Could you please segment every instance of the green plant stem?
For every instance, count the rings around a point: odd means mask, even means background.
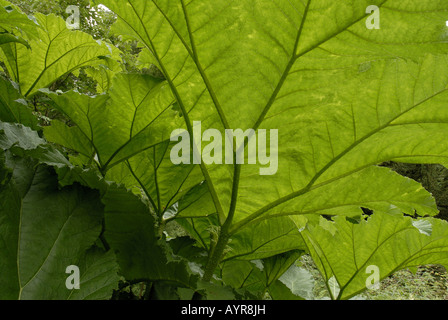
[[[157,234],[159,238],[162,238],[163,234],[164,230],[165,232],[166,221],[162,218],[164,217],[160,217],[158,223],[158,230]]]
[[[224,251],[229,241],[230,237],[230,235],[225,231],[221,230],[220,235],[219,233],[218,241],[214,249],[209,258],[205,268],[205,272],[202,280],[207,282],[211,280],[213,275],[214,271],[219,264],[223,256]]]
[[[232,197],[228,215],[225,222],[222,226],[218,236],[218,240],[216,244],[211,251],[205,270],[203,278],[204,281],[210,281],[216,268],[221,261],[224,255],[224,253],[231,236],[230,230],[235,212],[238,195],[239,181],[240,176],[241,172],[241,164],[234,164],[234,175],[232,193]],[[236,163],[236,153],[234,153],[234,163]]]

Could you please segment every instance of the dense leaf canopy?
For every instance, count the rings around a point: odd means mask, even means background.
[[[439,213],[433,196],[418,183],[379,165],[386,161],[448,164],[448,99],[448,4],[443,0],[406,1],[402,0],[290,0],[286,1],[224,0],[97,0],[115,14],[118,20],[110,32],[138,42],[140,65],[156,68],[163,75],[156,77],[143,69],[136,73],[120,73],[118,49],[109,42],[96,40],[85,32],[69,30],[61,17],[36,13],[33,20],[2,0],[0,27],[7,31],[0,38],[0,59],[9,78],[0,80],[0,146],[2,150],[0,229],[5,249],[0,251],[0,274],[8,272],[7,280],[0,279],[6,298],[108,298],[117,282],[117,262],[126,281],[146,281],[153,297],[191,297],[195,291],[205,298],[269,297],[276,299],[310,298],[311,278],[293,263],[301,254],[309,252],[323,276],[333,299],[349,299],[366,289],[366,267],[378,266],[382,279],[400,269],[431,263],[446,265],[448,257],[448,224],[433,217]],[[84,69],[98,84],[98,95],[56,91],[51,87],[58,79]],[[64,116],[41,129],[28,104],[36,95],[44,95],[47,105]],[[85,291],[68,293],[60,279],[66,277],[61,267],[74,263],[84,267]],[[190,135],[188,150],[192,160],[174,164],[171,152],[177,145],[172,132]],[[228,130],[254,131],[229,150],[224,150]],[[201,156],[213,146],[215,162],[196,157],[198,146]],[[169,235],[170,222],[182,230],[182,236]],[[249,155],[253,141],[258,151],[255,162]],[[39,286],[55,284],[50,296]],[[181,250],[179,243],[188,243],[192,250]],[[379,28],[370,28],[373,17]],[[215,132],[213,142],[205,133]],[[237,162],[242,151],[244,163]]]

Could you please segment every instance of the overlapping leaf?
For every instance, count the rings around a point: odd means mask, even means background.
[[[101,58],[105,56],[111,56],[116,57],[116,50],[112,50],[112,47],[95,40],[88,34],[78,31],[72,31],[67,28],[66,23],[63,19],[54,15],[45,15],[36,13],[35,18],[39,26],[37,36],[31,39],[27,39],[28,43],[32,50],[22,45],[14,42],[1,45],[0,58],[5,64],[9,74],[15,82],[19,84],[22,94],[27,97],[35,93],[42,88],[46,88],[63,75],[67,74],[84,66],[97,65],[102,61]],[[22,19],[28,19],[24,14]]]
[[[57,299],[98,297],[109,298],[118,281],[116,263],[102,254],[88,255],[86,263],[79,263],[86,250],[93,245],[101,230],[102,206],[96,193],[89,189],[73,186],[59,190],[56,176],[49,167],[37,166],[32,161],[18,160],[14,162],[13,177],[7,185],[3,187],[0,193],[0,227],[2,238],[0,254],[1,286],[0,295],[2,299]],[[66,268],[72,265],[80,266],[81,280],[81,288],[75,293],[66,287]],[[105,273],[109,280],[104,282],[100,276]]]
[[[152,53],[185,115],[187,126],[192,126],[194,121],[202,121],[202,129],[279,129],[279,170],[274,176],[260,176],[257,165],[243,165],[237,184],[233,183],[234,171],[231,165],[200,165],[221,219],[230,209],[232,192],[239,186],[234,221],[248,221],[267,213],[282,213],[286,202],[291,213],[298,214],[303,210],[303,202],[295,200],[318,186],[333,184],[369,166],[386,160],[418,158],[422,161],[442,162],[447,153],[443,140],[447,133],[442,105],[446,102],[447,65],[443,55],[448,49],[445,43],[447,35],[446,19],[447,5],[439,1],[423,1],[418,4],[391,0],[367,1],[331,1],[327,0],[254,2],[250,1],[215,1],[213,5],[205,1],[100,1],[117,13],[121,22],[120,29],[138,38]],[[381,29],[366,28],[368,5],[378,5],[381,15]],[[372,185],[376,181],[388,181],[389,173],[364,171],[363,184]],[[338,208],[351,203],[344,196],[332,194],[333,205]],[[364,195],[375,197],[373,187]],[[435,213],[432,208],[420,214]],[[430,137],[434,144],[423,143]],[[406,203],[401,210],[411,207]]]
[[[79,260],[78,265],[80,269],[80,278],[79,287],[84,290],[80,290],[72,289],[66,300],[106,300],[110,299],[112,291],[117,289],[119,277],[118,275],[119,267],[116,261],[116,257],[112,251],[104,252],[104,250],[95,247],[91,247]]]
[[[254,292],[263,292],[268,291],[272,299],[277,300],[302,300],[305,298],[311,298],[314,284],[310,274],[294,265],[295,262],[300,255],[300,252],[294,251],[288,252],[290,253],[275,256],[262,260],[245,261],[235,260],[224,263],[221,273],[224,282],[233,287],[239,289],[243,289]]]
[[[196,193],[197,189],[191,190],[195,185],[199,185],[204,179],[196,166],[184,164],[173,167],[170,158],[170,148],[174,145],[168,141],[165,141],[147,150],[142,152],[108,171],[107,175],[107,179],[121,183],[129,188],[136,187],[141,187],[151,203],[152,206],[160,217],[180,200],[188,191]],[[182,205],[189,206],[193,200],[184,199]],[[172,214],[178,214],[178,210]],[[198,211],[196,214],[201,215]]]
[[[375,266],[379,272],[377,280],[382,280],[395,271],[427,264],[436,264],[447,265],[448,259],[447,241],[448,225],[445,221],[432,218],[423,218],[419,220],[385,213],[375,213],[367,219],[363,219],[358,225],[348,221],[343,217],[335,217],[331,228],[323,224],[315,226],[309,226],[301,232],[315,263],[326,281],[333,281],[338,290],[331,290],[333,299],[347,299],[365,290],[371,283],[368,278],[371,274],[368,266]]]
[[[49,145],[45,139],[39,137],[38,133],[20,124],[12,123],[4,123],[0,121],[0,150],[7,150],[20,157],[27,158],[29,157],[34,159],[41,163],[57,167],[71,167],[70,162],[56,149],[53,146]]]
[[[30,48],[30,46],[27,39],[35,39],[37,36],[39,26],[36,20],[32,16],[28,16],[22,13],[19,8],[4,0],[0,1],[0,27],[2,30],[0,34],[0,45],[14,42]]]
[[[7,122],[11,122],[20,123],[33,129],[37,129],[37,121],[36,117],[32,113],[32,111],[28,108],[28,104],[24,98],[12,82],[5,80],[0,80],[0,121]]]
[[[55,149],[51,146],[34,131],[22,125],[5,123],[0,122],[0,175],[1,179],[0,194],[0,234],[2,239],[0,254],[0,285],[0,299],[57,299],[109,299],[118,282],[118,267],[114,254],[92,246],[101,232],[103,213],[103,206],[100,200],[100,193],[89,188],[77,184],[61,187],[55,170],[73,170],[71,164]],[[79,267],[80,287],[73,289],[66,287],[66,281],[69,276],[66,272],[68,266],[75,266]]]
[[[181,287],[193,288],[197,277],[190,273],[187,267],[186,261],[171,259],[168,249],[163,244],[159,242],[159,237],[154,218],[151,214],[148,207],[139,199],[134,195],[118,188],[110,188],[105,196],[103,200],[106,205],[105,212],[105,217],[106,231],[105,236],[112,249],[116,252],[121,271],[127,280],[143,280],[153,282],[162,282],[175,284]]]
[[[276,217],[269,220],[258,221],[253,223],[249,228],[244,228],[233,234],[231,242],[228,245],[223,260],[239,259],[246,260],[261,259],[290,251],[305,249],[299,229],[305,226],[307,219],[303,217]],[[209,250],[211,246],[211,242],[215,241],[218,234],[216,227],[219,223],[216,214],[207,217],[185,218],[179,218],[177,221],[204,248]]]
[[[108,93],[94,97],[87,96],[71,91],[61,95],[53,93],[49,95],[57,108],[68,116],[77,125],[72,128],[55,122],[53,127],[46,128],[45,133],[49,140],[59,143],[80,153],[89,159],[97,156],[99,164],[104,172],[123,161],[168,139],[172,128],[176,128],[176,123],[182,124],[176,111],[172,110],[173,98],[166,83],[147,75],[119,74],[113,81],[113,86]]]
[[[96,89],[98,93],[102,93],[108,91],[112,85],[112,79],[116,73],[120,72],[122,68],[121,67],[120,63],[115,60],[111,58],[104,58],[102,63],[99,66],[95,67],[86,68],[85,72],[89,76],[94,79],[97,83]]]

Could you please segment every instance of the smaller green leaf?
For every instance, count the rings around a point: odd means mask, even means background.
[[[86,74],[92,78],[98,83],[96,89],[99,94],[103,93],[108,91],[112,85],[112,80],[116,73],[121,72],[121,64],[115,60],[110,58],[104,57],[103,61],[99,66],[90,67],[85,69]]]
[[[25,46],[29,49],[31,48],[27,41],[26,40],[22,38],[9,33],[0,33],[0,46],[8,43],[15,42],[21,44]]]
[[[185,164],[173,165],[170,159],[170,150],[173,144],[168,141],[165,141],[149,149],[110,169],[107,173],[106,178],[123,184],[129,189],[136,187],[142,188],[159,217],[165,215],[166,219],[172,218],[179,215],[186,208],[189,212],[196,209],[196,214],[200,215],[204,211],[209,209],[204,206],[196,207],[194,202],[197,198],[208,194],[207,191],[194,195],[191,189],[194,188],[204,180],[198,166]],[[201,205],[205,201],[200,201]]]
[[[74,127],[70,127],[58,120],[53,120],[50,126],[45,127],[44,130],[45,136],[48,140],[72,150],[75,150],[89,159],[93,157],[94,151],[91,144],[89,140],[86,136],[82,134],[79,127],[75,126]]]
[[[304,300],[303,298],[293,293],[289,287],[279,280],[276,280],[269,288],[269,294],[273,300]]]
[[[89,189],[80,187],[76,185],[59,189],[56,175],[52,169],[43,165],[36,166],[36,162],[22,159],[10,159],[8,165],[13,171],[13,177],[5,188],[0,189],[0,232],[3,240],[0,245],[0,299],[29,299],[33,300],[66,299],[71,293],[65,283],[69,275],[65,272],[69,266],[77,266],[83,269],[85,288],[81,287],[74,297],[85,298],[101,290],[104,298],[110,297],[112,290],[107,289],[111,283],[92,279],[102,274],[113,283],[116,279],[116,272],[112,269],[97,269],[98,265],[90,270],[84,268],[96,265],[89,262],[90,257],[86,257],[86,263],[78,265],[80,259],[96,240],[100,234],[103,209],[97,193]]]
[[[0,59],[5,63],[7,70],[14,81],[18,83],[23,96],[28,97],[36,93],[40,88],[46,88],[62,76],[85,66],[98,65],[101,61],[100,57],[113,55],[113,49],[100,41],[95,41],[90,34],[79,31],[73,31],[67,28],[65,20],[53,14],[45,15],[38,13],[34,13],[35,18],[40,27],[37,30],[37,37],[28,40],[31,50],[20,44],[14,42],[1,45]]]
[[[143,280],[154,282],[162,282],[169,283],[188,288],[195,288],[194,284],[198,277],[193,275],[189,271],[185,261],[177,258],[170,253],[169,249],[164,241],[159,241],[158,233],[155,227],[155,221],[148,207],[137,197],[123,188],[119,188],[115,186],[111,186],[103,198],[105,206],[105,237],[111,247],[115,252],[119,263],[121,272],[127,280]]]
[[[266,277],[266,283],[268,286],[285,275],[286,272],[292,267],[295,262],[301,255],[303,251],[294,250],[296,251],[291,251],[271,257],[267,258],[263,260],[263,271]]]
[[[264,298],[264,293],[268,290],[273,300],[303,300],[303,297],[311,298],[313,286],[309,273],[302,269],[293,265],[302,252],[292,251],[290,252],[274,256],[261,260],[254,260],[250,261],[238,260],[230,260],[223,264],[221,273],[223,282],[237,290],[243,289],[250,293],[255,295],[260,298]]]
[[[37,129],[37,118],[33,115],[31,110],[29,109],[28,104],[23,98],[23,97],[19,92],[17,84],[11,82],[11,81],[0,79],[0,121],[7,122],[13,122],[20,123],[31,128],[35,130]]]
[[[29,46],[26,39],[31,39],[36,38],[38,34],[37,30],[39,26],[35,18],[31,16],[28,16],[21,11],[18,7],[5,0],[0,0],[0,28],[9,32],[15,34],[15,36],[21,39],[20,42],[29,48]]]
[[[119,276],[118,275],[119,268],[115,256],[112,251],[106,252],[96,247],[93,247],[85,252],[77,264],[80,270],[80,287],[83,290],[72,290],[66,300],[107,300],[111,298],[113,290],[118,289]]]
[[[15,124],[0,122],[0,147],[4,150],[9,149],[14,146],[18,147],[25,150],[32,150],[37,148],[42,145],[46,144],[45,140],[39,137],[38,133],[36,131],[32,131],[31,129],[20,124]]]
[[[254,262],[241,260],[231,260],[224,263],[222,267],[221,275],[222,279],[225,284],[234,288],[235,289],[244,289],[249,290],[253,292],[262,292],[266,287],[266,281],[264,273],[262,271]],[[261,259],[256,263],[259,263],[263,269],[263,266]]]
[[[37,160],[40,163],[58,167],[71,166],[70,162],[56,149],[47,143],[44,139],[40,138],[37,132],[32,130],[31,129],[20,124],[5,123],[0,121],[0,149],[9,150],[17,156],[24,157],[30,157]]]
[[[235,300],[235,295],[231,289],[231,288],[224,286],[219,285],[212,282],[207,282],[200,280],[197,284],[197,290],[204,292],[204,294],[207,300]]]
[[[306,228],[301,232],[304,240],[313,259],[326,282],[333,299],[349,299],[366,290],[372,281],[369,277],[371,268],[374,267],[378,281],[401,269],[412,268],[422,265],[433,264],[448,265],[448,222],[434,218],[423,218],[415,219],[405,216],[380,212],[376,212],[368,217],[363,217],[360,222],[350,222],[346,217],[338,216],[333,218],[335,231],[331,232],[326,228],[319,225],[308,224]]]

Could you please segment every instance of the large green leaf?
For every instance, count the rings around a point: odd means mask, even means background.
[[[1,288],[0,295],[1,299],[79,299],[100,297],[109,298],[118,281],[116,263],[99,254],[83,256],[99,236],[103,211],[102,205],[96,192],[76,185],[59,189],[56,175],[52,169],[45,166],[36,166],[33,161],[9,159],[7,166],[13,168],[13,177],[8,184],[0,190],[0,233],[2,237],[0,255]],[[66,287],[66,268],[73,265],[80,267],[81,281],[80,289],[73,292]],[[104,273],[109,280],[105,282],[102,278]]]
[[[260,165],[242,165],[240,173],[231,166],[200,164],[221,220],[231,211],[232,194],[238,192],[233,202],[235,209],[234,222],[251,220],[264,214],[285,212],[281,204],[288,202],[290,212],[300,213],[301,205],[292,200],[318,187],[332,184],[371,165],[387,160],[420,157],[422,161],[438,161],[447,155],[442,139],[447,133],[443,122],[444,112],[439,106],[446,101],[447,65],[443,55],[446,51],[446,20],[442,15],[448,8],[443,2],[425,1],[418,4],[390,0],[372,1],[339,1],[319,0],[257,3],[249,0],[240,2],[216,1],[211,5],[205,1],[179,1],[175,2],[130,0],[126,1],[101,1],[119,16],[121,30],[139,39],[152,53],[165,76],[184,114],[187,127],[192,131],[193,121],[202,121],[202,129],[279,129],[279,168],[274,176],[260,176]],[[366,8],[370,5],[380,6],[381,30],[368,30]],[[365,185],[373,184],[379,177],[371,173],[364,176]],[[342,196],[332,195],[338,207],[347,204]],[[430,136],[433,144],[423,144]],[[432,123],[435,115],[437,109],[437,124]]]
[[[374,266],[379,272],[377,280],[381,280],[397,270],[428,264],[440,264],[446,266],[448,262],[448,225],[446,221],[432,218],[424,218],[416,219],[383,213],[375,213],[358,224],[347,221],[345,217],[335,217],[330,227],[326,224],[310,225],[301,233],[315,262],[326,282],[333,283],[337,290],[330,290],[333,299],[348,299],[367,289],[372,283],[368,281]]]
[[[373,166],[369,167],[333,181],[317,185],[299,197],[284,202],[267,211],[260,218],[253,220],[249,224],[271,218],[292,215],[306,215],[315,213],[333,215],[360,216],[362,212],[361,207],[368,208],[374,210],[387,211],[393,209],[399,213],[403,212],[410,215],[418,214],[422,216],[429,215],[436,215],[438,211],[435,201],[431,194],[418,183],[411,179],[403,177],[387,168]],[[235,225],[235,229],[244,225],[245,221]],[[340,190],[344,190],[343,195]]]
[[[173,167],[170,158],[170,148],[173,144],[168,141],[165,141],[147,150],[142,152],[108,171],[106,178],[123,184],[129,188],[138,186],[142,188],[144,192],[158,216],[162,218],[167,211],[171,209],[173,210],[172,206],[178,206],[178,201],[189,191],[194,187],[199,185],[204,179],[198,168],[192,165],[183,164]],[[181,203],[187,206],[192,202],[186,199]],[[173,218],[169,214],[166,218]],[[196,215],[201,215],[201,212],[197,212]],[[179,213],[176,209],[174,214]]]
[[[77,126],[68,128],[62,124],[55,122],[53,127],[45,128],[45,133],[49,140],[61,144],[82,154],[88,158],[92,158],[96,155],[100,166],[103,172],[135,155],[148,149],[168,139],[172,129],[182,124],[176,111],[172,110],[173,97],[166,83],[149,75],[127,74],[119,74],[112,80],[112,87],[108,93],[94,97],[83,95],[73,91],[60,95],[53,93],[49,94],[56,108],[66,114]]]
[[[98,238],[102,228],[103,206],[100,200],[100,192],[75,184],[61,187],[56,170],[74,170],[68,161],[34,131],[22,125],[4,123],[0,122],[0,204],[0,235],[2,239],[0,246],[0,289],[0,299],[37,299],[41,300],[54,299],[109,299],[118,282],[118,266],[112,252],[107,253],[98,248],[90,248]],[[66,272],[69,266],[78,266],[80,287],[72,289],[65,285],[69,276]]]
[[[0,183],[2,204],[0,226],[6,247],[0,251],[0,271],[9,277],[1,283],[7,298],[63,297],[74,298],[107,297],[115,282],[116,267],[112,253],[87,251],[101,230],[99,194],[72,183],[77,181],[100,190],[105,208],[105,236],[116,255],[126,279],[152,281],[162,297],[165,283],[229,295],[226,288],[198,280],[185,260],[171,252],[162,235],[165,220],[175,218],[211,256],[205,268],[206,280],[219,270],[235,288],[265,286],[273,298],[296,298],[302,294],[296,286],[309,283],[292,262],[277,255],[308,248],[323,275],[334,298],[348,299],[366,288],[365,266],[378,266],[382,278],[401,268],[430,263],[447,264],[447,223],[431,218],[414,219],[406,215],[432,216],[438,213],[433,197],[419,184],[376,165],[388,160],[447,164],[448,108],[447,1],[356,0],[223,1],[101,0],[120,17],[115,29],[145,45],[140,60],[158,66],[164,77],[130,74],[92,73],[95,77],[105,76],[100,95],[92,98],[75,92],[49,94],[53,104],[71,120],[72,127],[57,121],[44,130],[47,138],[79,153],[82,164],[96,164],[103,175],[130,189],[137,186],[144,190],[143,200],[123,188],[109,187],[98,181],[97,172],[75,169],[35,132],[21,125],[0,123],[0,134],[1,162]],[[0,58],[26,98],[65,74],[84,66],[108,64],[115,51],[81,32],[69,31],[60,17],[37,15],[39,39],[26,36],[31,52],[20,40],[2,44]],[[229,164],[207,163],[174,165],[170,158],[170,133],[178,127],[200,135],[208,129],[216,129],[224,135],[224,129],[278,130],[278,147],[274,134],[267,137],[273,166],[272,175],[262,175],[265,164]],[[59,272],[65,262],[83,266],[84,291],[67,292]],[[2,121],[28,121],[19,112],[20,97],[7,84],[2,97]],[[368,29],[366,7],[378,5],[381,17],[381,29]],[[18,160],[12,157],[27,157],[57,167],[63,188],[59,189],[55,172],[29,159]],[[50,250],[32,251],[32,245],[22,246],[21,241],[33,241]],[[315,226],[316,217],[322,214],[336,216],[334,223],[326,220]],[[252,259],[264,259],[264,278],[258,265],[249,267]],[[369,219],[362,219],[361,207],[376,211]],[[231,274],[236,269],[252,272],[243,278]],[[263,136],[258,132],[245,141],[245,146]],[[68,243],[68,233],[78,237],[75,245]],[[44,293],[43,283],[56,289]],[[231,149],[234,160],[241,145]],[[45,215],[34,215],[41,207]],[[113,273],[112,281],[101,281]],[[200,150],[211,146],[204,142]]]
[[[27,97],[37,92],[39,89],[47,87],[62,76],[78,69],[84,66],[97,65],[102,61],[101,58],[105,56],[116,56],[111,47],[99,41],[95,41],[90,35],[79,31],[72,31],[66,27],[66,23],[63,19],[54,15],[45,15],[36,13],[35,18],[40,27],[38,30],[38,37],[28,40],[29,46],[33,49],[29,49],[21,44],[14,43],[8,43],[1,46],[0,59],[5,63],[7,70],[14,81],[18,83],[22,94]]]
[[[435,215],[437,211],[433,198],[420,185],[376,165],[388,160],[418,162],[447,163],[447,126],[448,78],[446,17],[448,4],[442,1],[424,0],[418,2],[393,0],[357,1],[303,0],[281,1],[215,1],[99,0],[120,17],[116,30],[129,37],[134,37],[145,46],[143,54],[162,71],[165,80],[158,82],[141,76],[119,75],[106,95],[90,99],[72,92],[51,98],[77,126],[72,128],[57,125],[46,131],[51,140],[67,146],[98,162],[100,169],[128,187],[141,186],[159,217],[168,209],[177,214],[181,224],[209,252],[212,269],[221,260],[263,258],[304,247],[301,232],[306,218],[313,220],[312,214],[360,216],[364,207],[378,212],[389,212],[402,221],[402,214]],[[272,175],[260,175],[266,164],[241,165],[200,162],[200,174],[189,175],[194,169],[189,166],[176,166],[169,161],[168,129],[187,128],[190,135],[214,128],[223,134],[225,129],[278,130],[278,148],[273,134],[268,138],[271,160],[278,156]],[[140,212],[135,218],[122,214],[110,225],[118,231],[128,221],[129,234],[140,234],[136,227],[151,224]],[[381,29],[368,29],[366,8],[371,5],[380,7]],[[130,248],[126,239],[113,230],[117,247]],[[128,267],[133,278],[146,272],[133,265]],[[412,239],[393,238],[399,248]],[[161,271],[156,270],[145,277],[161,278]],[[148,253],[155,244],[153,240],[144,242]],[[258,131],[245,145],[262,138]],[[439,258],[429,255],[426,263]],[[238,146],[233,149],[233,158],[237,157]],[[162,183],[174,188],[164,190]],[[184,123],[179,124],[178,110]],[[210,146],[202,142],[201,150]],[[153,126],[159,121],[167,124]]]
[[[33,39],[37,38],[39,25],[38,24],[34,17],[25,15],[19,8],[4,0],[0,0],[0,26],[1,30],[0,37],[0,46],[8,43],[15,42],[23,45],[29,48],[30,47],[27,39]]]

